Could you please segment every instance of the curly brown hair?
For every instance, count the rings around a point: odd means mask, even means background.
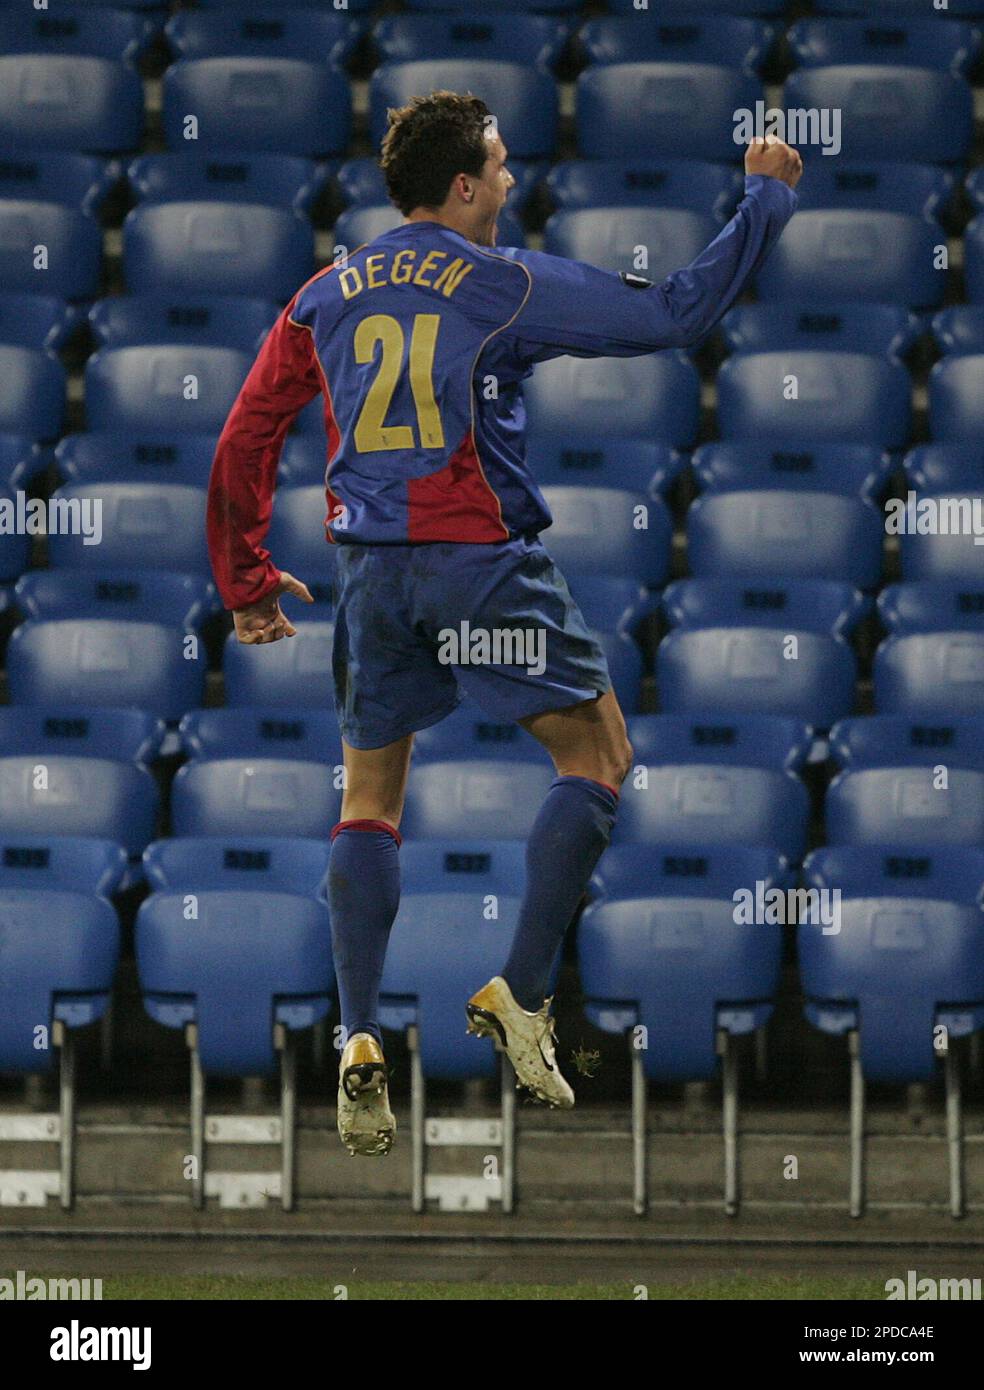
[[[489,152],[485,134],[489,110],[484,101],[473,95],[440,90],[425,96],[416,96],[401,108],[387,110],[389,125],[382,143],[381,163],[390,199],[405,216],[418,207],[437,208],[444,203],[454,177],[460,173],[480,176]]]

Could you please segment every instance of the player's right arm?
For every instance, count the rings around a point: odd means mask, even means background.
[[[673,273],[657,284],[544,253],[519,251],[511,254],[530,272],[531,285],[528,299],[511,327],[510,335],[520,359],[533,363],[564,354],[587,356],[631,356],[668,348],[688,348],[708,333],[747,287],[799,204],[794,189],[803,168],[798,154],[782,142],[753,142],[746,157],[745,195],[733,218],[689,266]]]

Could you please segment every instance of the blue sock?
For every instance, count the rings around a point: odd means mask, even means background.
[[[502,973],[520,1007],[532,1011],[542,1008],[556,956],[598,859],[609,842],[619,799],[615,791],[604,784],[578,776],[559,776],[553,781],[533,827],[526,851],[527,886],[510,955]]]
[[[368,820],[342,821],[332,829],[328,876],[328,895],[334,963],[339,993],[341,1020],[347,1038],[358,1032],[368,1032],[381,1042],[381,1032],[377,1019],[379,992],[388,940],[400,899],[399,834],[384,822]]]

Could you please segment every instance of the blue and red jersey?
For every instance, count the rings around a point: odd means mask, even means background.
[[[226,608],[255,604],[278,584],[280,574],[263,544],[272,511],[277,466],[285,435],[300,410],[322,392],[326,427],[326,536],[334,543],[497,542],[546,529],[552,519],[526,461],[522,383],[536,363],[558,356],[632,356],[695,344],[723,316],[757,271],[797,206],[796,193],[775,178],[746,176],[745,196],[732,220],[691,264],[656,284],[532,250],[482,247],[436,221],[406,222],[308,280],[280,314],[246,379],[218,442],[209,485],[207,531],[213,571]]]

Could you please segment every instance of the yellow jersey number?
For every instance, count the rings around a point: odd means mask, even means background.
[[[402,368],[405,342],[403,330],[397,319],[388,315],[376,314],[362,319],[354,333],[355,360],[361,364],[371,364],[375,358],[377,342],[381,347],[379,368],[365,399],[354,430],[354,440],[357,451],[363,453],[387,450],[409,450],[417,447],[413,428],[410,424],[386,425],[385,421]],[[435,396],[432,376],[440,314],[415,314],[409,349],[409,379],[416,410],[420,447],[426,449],[444,449],[444,432]]]

